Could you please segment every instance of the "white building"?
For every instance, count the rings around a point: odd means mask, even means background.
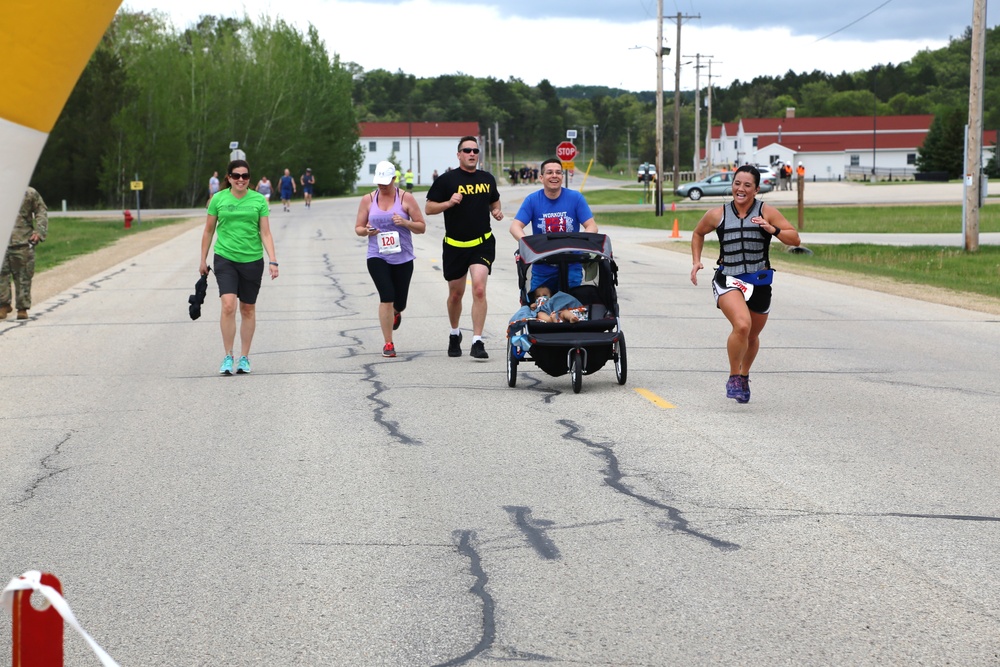
[[[802,161],[808,180],[867,179],[875,171],[879,179],[893,179],[912,178],[916,168],[916,158],[934,118],[930,115],[794,118],[794,108],[783,118],[745,119],[711,128],[711,163],[709,170],[748,164],[772,165],[778,162],[789,163],[796,167]]]
[[[402,175],[411,168],[414,175],[414,183],[418,185],[429,185],[432,181],[433,172],[444,173],[445,169],[458,167],[457,151],[459,140],[464,136],[479,136],[479,125],[474,122],[361,122],[359,126],[359,141],[364,153],[364,159],[356,181],[358,187],[371,187],[376,164],[384,159],[394,161],[400,168]]]

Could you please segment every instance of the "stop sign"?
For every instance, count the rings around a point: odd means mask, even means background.
[[[564,141],[559,144],[556,149],[556,155],[560,160],[566,162],[571,161],[577,156],[577,150],[574,144],[568,141]]]

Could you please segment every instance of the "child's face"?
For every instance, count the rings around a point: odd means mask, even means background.
[[[546,286],[541,286],[535,289],[535,298],[543,296],[548,297],[552,296],[552,291]]]

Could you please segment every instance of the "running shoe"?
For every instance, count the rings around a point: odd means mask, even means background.
[[[489,358],[489,356],[485,349],[484,345],[482,340],[474,341],[471,347],[470,354],[473,358],[481,360],[485,360]]]
[[[743,395],[743,384],[739,375],[730,376],[726,384],[726,392],[727,398],[735,399],[739,400]]]
[[[401,314],[399,311],[395,311],[392,329],[397,330],[401,323]]]
[[[391,358],[396,357],[396,353],[393,342],[385,343],[382,353],[383,357]]]
[[[741,394],[736,399],[738,403],[744,404],[749,402],[750,398],[750,393],[749,380],[748,376],[738,376],[741,384]]]
[[[241,374],[247,374],[251,373],[251,368],[249,360],[247,356],[241,356],[238,361],[236,373]]]
[[[448,357],[458,357],[462,356],[461,342],[462,340],[462,333],[456,334],[451,334],[449,338]]]
[[[220,367],[219,372],[222,375],[232,375],[233,371],[234,360],[232,355],[226,355]]]

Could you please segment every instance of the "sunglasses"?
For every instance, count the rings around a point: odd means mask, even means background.
[[[481,149],[477,148],[462,148],[459,150],[463,153],[470,154],[479,154]]]
[[[249,171],[245,173],[229,173],[229,177],[234,180],[249,180],[250,176]]]

